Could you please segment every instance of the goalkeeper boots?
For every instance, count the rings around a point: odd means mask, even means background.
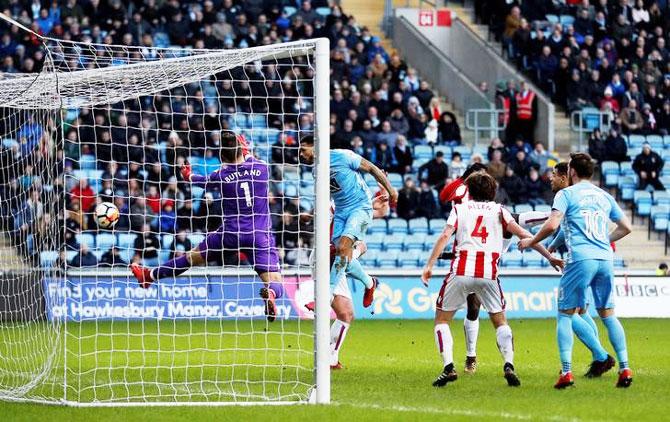
[[[554,388],[559,389],[563,389],[570,386],[574,385],[574,381],[573,377],[572,372],[568,372],[564,374],[562,372],[558,380],[554,386]]]
[[[368,289],[368,288],[365,289],[363,299],[363,305],[365,308],[370,307],[374,299],[374,293],[379,283],[377,278],[375,277],[371,277],[373,282],[372,287]]]
[[[633,373],[631,369],[627,368],[626,368],[621,371],[620,371],[616,387],[621,388],[628,388],[631,384],[633,380]]]
[[[506,380],[508,384],[508,386],[511,386],[516,387],[521,385],[520,381],[518,377],[515,372],[514,367],[510,362],[504,364],[504,377]]]
[[[584,377],[590,378],[594,378],[599,377],[603,374],[609,370],[615,365],[615,359],[611,356],[609,354],[605,360],[601,361],[594,360],[591,364],[588,370]]]
[[[129,266],[132,273],[138,281],[141,287],[145,288],[145,289],[149,288],[154,281],[151,276],[151,270],[136,263],[133,263]]]
[[[465,366],[464,369],[465,373],[469,374],[473,374],[476,372],[477,368],[477,360],[476,356],[466,356]]]
[[[275,293],[273,290],[267,287],[260,288],[260,296],[263,298],[265,307],[265,314],[269,322],[274,322],[276,318]]]
[[[432,384],[435,387],[444,387],[447,383],[456,381],[458,377],[454,367],[453,362],[444,367],[443,371],[435,380]]]

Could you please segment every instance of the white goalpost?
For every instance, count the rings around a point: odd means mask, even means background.
[[[32,74],[0,74],[0,400],[83,406],[261,405],[330,402],[329,331],[330,310],[329,261],[329,39],[318,39],[232,50],[183,49],[97,44],[45,38],[34,34],[41,41],[44,60]],[[220,155],[223,132],[232,130],[247,146],[248,154],[268,165],[267,195],[246,195],[234,199],[222,195],[221,185],[193,183],[182,176],[184,165],[202,177],[225,167]],[[197,246],[207,263],[143,288],[127,268],[131,261],[152,268],[176,261]],[[268,322],[259,289],[264,286],[259,276],[277,261],[281,268],[283,296],[276,300],[276,321]],[[263,216],[229,212],[237,200],[267,204],[270,229],[243,229],[241,220]],[[113,228],[103,228],[96,223],[94,208],[103,201],[115,204],[121,216]],[[315,136],[316,161],[308,166],[299,160],[299,140],[304,136]],[[224,221],[240,224],[237,232],[226,231]],[[268,235],[269,243],[256,243],[258,233]],[[0,19],[30,31],[2,13]],[[303,305],[315,300],[314,314]],[[240,239],[253,237],[253,246]]]

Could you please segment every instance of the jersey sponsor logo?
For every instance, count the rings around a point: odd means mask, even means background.
[[[330,192],[333,193],[341,191],[342,189],[337,181],[335,177],[331,177],[330,180]]]

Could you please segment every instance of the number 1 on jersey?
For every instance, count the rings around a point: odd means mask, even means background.
[[[474,229],[471,234],[473,238],[477,237],[481,238],[481,243],[485,245],[488,235],[488,233],[485,226],[482,225],[483,220],[483,216],[479,215],[477,218]]]
[[[249,184],[248,182],[244,182],[240,184],[241,189],[244,191],[244,195],[246,204],[246,206],[251,207],[252,207],[252,201]]]

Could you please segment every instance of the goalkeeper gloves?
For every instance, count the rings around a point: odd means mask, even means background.
[[[190,179],[192,172],[192,168],[190,164],[189,164],[187,160],[182,166],[180,170],[180,172],[182,176],[185,181],[190,181]]]

